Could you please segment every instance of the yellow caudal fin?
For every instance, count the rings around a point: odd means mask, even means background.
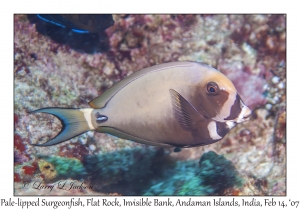
[[[90,109],[78,109],[58,108],[43,108],[29,113],[45,113],[53,115],[59,119],[61,121],[62,125],[62,129],[59,134],[51,140],[43,144],[32,144],[35,146],[51,146],[68,140],[85,132],[89,130],[92,130],[87,121],[85,116],[87,112],[83,111],[86,110],[92,110]]]

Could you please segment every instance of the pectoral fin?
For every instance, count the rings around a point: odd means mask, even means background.
[[[184,130],[190,131],[197,130],[199,125],[200,121],[205,120],[205,117],[198,112],[187,100],[176,91],[173,89],[169,89],[173,108],[173,110],[175,117],[180,125]]]

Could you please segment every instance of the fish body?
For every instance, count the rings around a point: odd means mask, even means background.
[[[37,16],[42,20],[46,22],[50,23],[63,28],[68,28],[77,33],[100,33],[104,31],[106,29],[114,24],[114,19],[113,21],[112,15],[106,14],[92,15],[82,14],[78,15],[72,14],[63,14],[59,15],[55,14],[38,14]]]
[[[101,95],[90,102],[91,108],[79,109],[46,108],[34,111],[35,113],[40,112],[52,114],[58,117],[61,121],[63,125],[62,131],[53,139],[39,146],[48,146],[62,142],[89,130],[93,130],[104,133],[108,133],[122,138],[136,141],[142,143],[158,146],[191,147],[210,144],[220,140],[238,123],[245,121],[250,116],[251,112],[249,108],[244,104],[231,81],[224,75],[217,70],[203,63],[191,62],[172,62],[149,67],[132,74],[113,86]]]

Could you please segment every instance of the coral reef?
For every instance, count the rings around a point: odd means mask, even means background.
[[[176,167],[166,170],[165,176],[167,177],[157,184],[153,185],[144,195],[222,195],[226,189],[231,188],[235,186],[240,188],[242,185],[242,179],[239,175],[232,163],[226,159],[223,155],[218,155],[214,152],[210,151],[203,154],[199,162],[195,161],[179,161],[176,163]]]
[[[16,195],[100,195],[112,193],[122,194],[181,195],[286,195],[286,45],[286,16],[278,14],[274,15],[179,15],[151,15],[146,15],[113,15],[116,24],[105,31],[107,38],[104,43],[95,43],[100,40],[96,37],[89,38],[82,36],[78,38],[87,45],[79,46],[73,33],[69,41],[67,36],[59,38],[64,42],[53,39],[41,22],[37,22],[27,15],[14,15],[14,24],[14,175]],[[232,80],[245,103],[253,109],[251,120],[235,127],[220,141],[214,144],[201,147],[185,149],[178,153],[174,153],[167,149],[162,150],[100,133],[88,132],[61,144],[50,147],[34,147],[30,143],[41,143],[54,137],[61,130],[61,124],[55,117],[43,114],[30,115],[30,111],[45,107],[66,107],[79,108],[88,107],[88,102],[102,93],[112,85],[134,72],[151,65],[178,60],[191,60],[207,63],[217,68]],[[70,179],[82,181],[86,184],[96,185],[93,189],[41,191],[31,188],[23,189],[22,184],[29,181],[50,182],[55,185],[61,180]],[[46,162],[57,173],[48,179],[44,170],[38,166],[46,166]],[[221,160],[230,170],[226,172],[223,167],[209,169]],[[218,176],[230,180],[225,187],[220,179],[214,176],[219,169]],[[204,170],[201,174],[198,162],[201,157]],[[242,185],[237,177],[236,172],[244,180]],[[204,172],[213,174],[208,177]]]
[[[50,180],[55,178],[57,176],[57,172],[55,168],[52,163],[50,163],[42,159],[42,160],[39,161],[38,166],[39,164],[39,169],[41,173],[46,180]]]
[[[203,184],[206,185],[210,186],[214,190],[213,191],[218,193],[222,192],[226,189],[235,185],[240,186],[242,185],[242,181],[241,179],[237,174],[237,172],[233,164],[229,161],[225,159],[223,155],[218,155],[211,151],[202,155],[200,159],[199,166],[200,169],[199,176],[202,181]]]
[[[39,162],[39,168],[41,172],[45,177],[47,179],[59,178],[63,179],[68,178],[81,178],[85,177],[86,173],[85,169],[82,164],[78,159],[72,158],[67,158],[56,156],[52,156],[48,157],[44,156],[40,156],[41,160]]]
[[[137,178],[147,177],[147,172],[151,165],[151,160],[155,154],[155,150],[151,148],[144,149],[138,148],[126,148],[119,151],[106,153],[93,156],[87,156],[84,161],[84,165],[86,166],[88,173],[93,174],[97,174],[98,182],[105,184],[115,183],[120,180],[131,181],[137,181]],[[145,158],[145,152],[148,155]]]
[[[165,167],[172,165],[172,163],[162,150],[157,150],[152,147],[137,147],[133,148],[127,148],[113,152],[102,153],[97,155],[87,156],[83,162],[87,172],[91,180],[91,185],[96,186],[95,189],[102,192],[112,192],[115,190],[124,195],[134,195],[140,192],[151,183],[152,179],[160,175],[163,171]],[[156,165],[158,161],[160,164]]]
[[[34,162],[31,166],[22,166],[22,177],[15,173],[14,178],[15,182],[20,182],[25,181],[33,183],[39,183],[38,186],[52,186],[57,185],[58,188],[70,188],[75,182],[80,183],[80,186],[90,186],[94,191],[108,194],[113,192],[117,192],[122,195],[134,195],[138,194],[151,195],[222,195],[225,191],[235,186],[241,190],[241,179],[232,163],[222,156],[211,151],[203,154],[199,162],[195,160],[185,161],[179,161],[169,157],[167,152],[162,149],[157,150],[153,147],[137,147],[124,149],[118,151],[105,153],[96,155],[86,155],[82,163],[78,159],[72,158],[64,158],[56,156],[46,156],[38,157],[38,163]],[[68,184],[57,181],[68,179]],[[36,176],[26,177],[25,175],[31,175],[36,174]],[[38,164],[39,172],[36,171]],[[75,180],[84,180],[84,182],[80,181]]]

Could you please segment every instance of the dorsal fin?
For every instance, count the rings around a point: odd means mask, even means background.
[[[105,107],[108,101],[119,91],[127,85],[131,83],[133,81],[149,73],[159,71],[170,68],[179,67],[185,67],[197,64],[194,62],[190,62],[186,61],[184,62],[173,62],[157,65],[143,69],[132,74],[117,83],[107,90],[102,94],[98,97],[92,100],[89,104],[92,108],[101,108]]]
[[[171,100],[172,102],[173,110],[175,117],[180,125],[183,129],[188,131],[197,130],[198,128],[199,122],[205,119],[205,117],[198,112],[187,100],[176,91],[174,89],[170,89]]]

